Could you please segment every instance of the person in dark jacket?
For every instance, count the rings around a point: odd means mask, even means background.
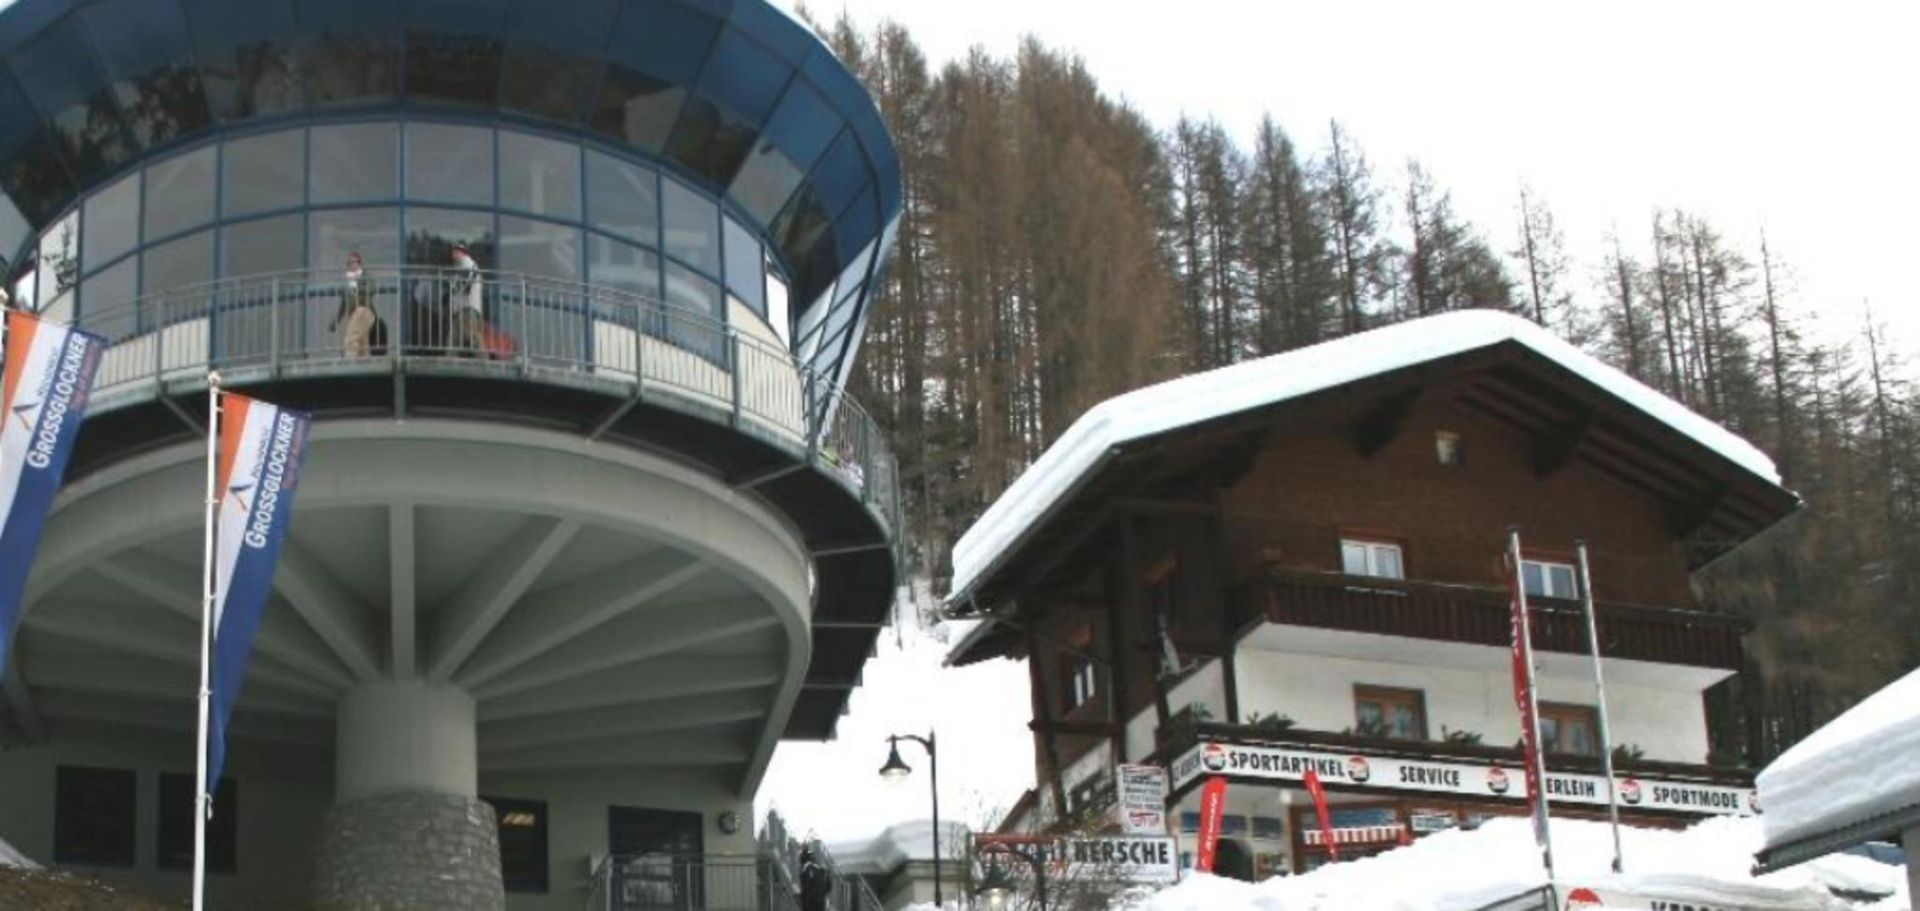
[[[832,886],[831,875],[817,859],[811,846],[802,849],[799,878],[801,911],[826,911],[828,897]]]

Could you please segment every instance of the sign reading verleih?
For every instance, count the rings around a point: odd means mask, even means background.
[[[1164,767],[1149,765],[1121,764],[1117,769],[1118,797],[1116,805],[1117,822],[1126,833],[1136,835],[1158,835],[1167,833],[1166,802],[1170,790],[1169,775]]]

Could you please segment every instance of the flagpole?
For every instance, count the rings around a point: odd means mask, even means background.
[[[1617,786],[1611,746],[1609,716],[1597,633],[1596,616],[1586,543],[1581,540],[1575,542],[1579,590],[1591,657],[1596,698],[1598,738],[1607,788],[1609,817],[1614,849],[1612,870],[1616,873],[1624,872],[1617,797]]]
[[[200,646],[200,677],[198,695],[198,734],[196,742],[197,759],[192,909],[200,911],[204,908],[206,863],[205,858],[206,829],[211,813],[211,794],[207,786],[208,744],[210,700],[209,673],[213,615],[217,594],[215,566],[215,528],[218,497],[216,476],[220,380],[217,371],[208,374],[207,461],[204,525],[203,601]]]
[[[1537,687],[1530,630],[1530,609],[1527,601],[1520,532],[1516,527],[1509,531],[1508,553],[1515,601],[1515,648],[1519,652],[1524,680],[1524,697],[1523,725],[1527,727],[1524,740],[1529,747],[1524,758],[1528,765],[1529,776],[1537,786],[1537,794],[1532,808],[1537,837],[1540,844],[1550,898],[1555,894],[1554,878],[1555,874],[1549,822],[1549,800],[1546,793],[1546,773],[1544,761],[1544,746],[1540,742]]]

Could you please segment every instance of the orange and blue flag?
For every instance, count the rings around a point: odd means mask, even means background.
[[[218,782],[224,762],[226,728],[244,678],[251,649],[268,598],[280,548],[291,517],[293,499],[310,424],[308,415],[232,393],[222,393],[216,459],[215,585],[208,751],[208,791]]]
[[[17,311],[7,311],[3,323],[4,379],[0,393],[0,488],[0,624],[0,670],[4,670],[13,629],[19,617],[21,601],[48,509],[59,487],[84,415],[92,383],[106,341],[101,337]]]

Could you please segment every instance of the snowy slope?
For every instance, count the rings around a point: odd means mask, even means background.
[[[40,866],[19,852],[3,839],[0,839],[0,867],[8,867],[33,870],[40,869]]]
[[[1920,670],[1916,670],[1879,691],[1781,755],[1758,775],[1757,787],[1769,844],[1776,845],[1920,803],[1920,701]]]
[[[952,599],[962,598],[1042,517],[1108,458],[1115,446],[1184,426],[1261,407],[1410,366],[1511,341],[1524,345],[1770,483],[1780,482],[1773,462],[1753,445],[1671,399],[1577,349],[1525,319],[1494,311],[1472,310],[1414,320],[1294,351],[1177,379],[1109,399],[1089,410],[1007,489],[953,547]]]

